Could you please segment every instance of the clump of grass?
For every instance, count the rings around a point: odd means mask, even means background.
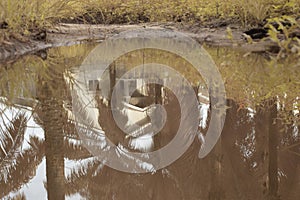
[[[233,6],[234,4],[234,9],[236,14],[239,18],[243,25],[248,26],[261,24],[266,22],[267,20],[268,19],[281,16],[284,15],[288,15],[296,17],[298,14],[299,16],[300,8],[300,2],[297,0],[254,0],[250,1],[246,0],[237,1],[235,0],[231,0],[232,4]]]
[[[263,22],[267,17],[268,14],[270,10],[270,8],[274,0],[264,0],[266,1],[260,0],[255,0],[249,1],[245,0],[241,0],[235,4],[235,11],[240,20],[244,26],[248,25],[249,24],[259,24]]]
[[[69,17],[78,15],[83,9],[82,5],[79,0],[2,0],[0,3],[0,7],[1,11],[0,16],[0,22],[6,22],[8,25],[8,29],[13,31],[22,33],[27,34],[29,30],[34,29],[43,28],[48,26],[52,24],[60,18],[65,17]]]

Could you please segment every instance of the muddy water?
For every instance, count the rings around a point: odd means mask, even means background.
[[[175,97],[174,92],[157,84],[149,84],[145,87],[135,78],[122,77],[126,71],[137,65],[156,62],[171,66],[190,82],[199,103],[199,125],[197,133],[190,146],[179,159],[164,168],[156,170],[149,169],[149,173],[130,173],[119,171],[105,165],[111,157],[103,157],[90,151],[83,143],[82,134],[87,133],[78,128],[78,119],[90,119],[90,113],[74,116],[72,92],[77,85],[76,78],[80,65],[96,44],[85,44],[68,47],[55,48],[5,64],[0,67],[1,96],[0,145],[0,199],[7,199],[119,199],[123,200],[130,199],[210,199],[214,200],[223,199],[300,199],[299,90],[299,69],[298,60],[290,58],[275,62],[261,55],[233,51],[229,49],[206,47],[216,64],[223,78],[227,96],[226,117],[221,136],[211,152],[203,159],[198,158],[199,151],[205,143],[205,136],[209,127],[211,105],[209,92],[202,78],[189,63],[167,52],[158,52],[154,50],[147,50],[132,52],[121,57],[112,64],[102,77],[104,81],[91,77],[86,80],[88,92],[95,99],[94,114],[99,117],[94,121],[100,124],[101,131],[114,145],[121,146],[133,152],[146,153],[159,150],[173,141],[181,119],[180,108],[180,101]],[[125,135],[115,122],[110,101],[112,88],[120,80],[124,97],[129,101],[122,112],[125,126],[131,135]],[[154,104],[161,104],[165,109],[167,119],[157,134],[143,138],[148,133],[149,117],[142,110]],[[187,87],[180,78],[175,85],[179,91],[185,91]],[[131,125],[139,122],[142,130],[130,129]],[[173,79],[166,73],[161,73],[160,80]],[[131,96],[128,92],[130,87],[138,88]],[[150,77],[144,76],[142,81]]]

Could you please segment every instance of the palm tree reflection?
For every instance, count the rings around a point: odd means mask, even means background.
[[[4,198],[12,192],[17,191],[34,177],[37,166],[41,163],[42,159],[46,155],[46,169],[47,181],[45,185],[47,190],[49,199],[63,199],[67,196],[78,194],[83,198],[90,199],[220,199],[280,199],[298,199],[300,186],[299,131],[300,127],[296,117],[288,123],[284,123],[279,115],[278,105],[282,102],[275,98],[270,98],[252,108],[243,107],[235,100],[229,99],[226,120],[221,138],[214,150],[204,160],[199,160],[197,156],[199,151],[200,142],[196,140],[182,157],[171,165],[153,174],[129,174],[117,171],[106,166],[100,158],[92,155],[83,145],[71,117],[67,115],[67,106],[72,107],[71,99],[63,75],[66,71],[66,66],[55,63],[41,73],[36,73],[38,81],[37,94],[38,103],[35,107],[35,121],[43,127],[45,135],[45,141],[35,137],[30,138],[28,148],[22,149],[28,116],[21,112],[15,114],[8,123],[1,124],[5,117],[3,109],[0,113],[0,198]],[[111,112],[103,102],[99,101],[99,112],[103,117],[98,120],[112,141],[127,144],[127,140],[112,122]],[[172,139],[180,117],[173,114],[172,123],[167,123],[160,135],[154,138],[155,150],[165,145]],[[178,102],[174,102],[166,106],[167,113],[172,113],[178,112]],[[65,174],[65,159],[74,163],[69,174]],[[290,111],[285,111],[290,118],[296,115]],[[2,95],[10,99],[8,93],[1,91]],[[155,98],[156,103],[161,103],[161,99]],[[174,98],[170,93],[169,100]],[[204,136],[206,130],[203,126]],[[24,198],[21,193],[19,198]],[[11,88],[17,85],[11,84]]]
[[[24,140],[24,136],[26,128],[27,120],[28,119],[24,112],[16,112],[9,123],[1,124],[0,139],[0,189],[0,198],[3,198],[11,192],[14,191],[18,191],[22,186],[30,181],[34,177],[37,167],[41,162],[44,155],[44,142],[36,137],[30,137],[29,144],[30,144],[29,148],[23,150],[22,147]],[[5,115],[5,111],[1,109],[1,121],[4,122],[8,120]]]

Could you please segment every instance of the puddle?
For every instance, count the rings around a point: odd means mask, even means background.
[[[299,67],[296,60],[291,58],[274,63],[260,54],[247,54],[227,48],[205,48],[215,62],[224,82],[226,90],[226,117],[221,136],[211,152],[201,160],[198,156],[199,152],[206,144],[205,136],[210,125],[212,101],[209,90],[203,78],[189,62],[169,52],[150,49],[142,49],[125,54],[114,61],[100,78],[88,72],[79,82],[80,66],[97,44],[81,44],[72,46],[48,49],[45,56],[29,55],[10,63],[1,64],[0,69],[0,118],[0,198],[7,199],[24,197],[28,199],[168,199],[264,199],[271,197],[285,199],[298,199],[300,194],[299,93]],[[128,151],[144,156],[139,158],[147,160],[147,157],[172,143],[180,126],[180,121],[187,125],[183,128],[185,135],[178,139],[190,144],[182,155],[178,159],[161,169],[157,169],[149,162],[137,162]],[[198,101],[196,118],[181,113],[181,105],[191,113],[195,112],[187,101],[183,106],[175,94],[174,88],[183,96],[188,95],[187,87],[191,87],[192,95],[189,99],[196,97]],[[87,88],[85,92],[94,102],[89,111],[85,110],[90,104],[78,108],[72,92],[80,87],[81,83]],[[137,172],[140,167],[150,173],[126,173],[107,166],[107,162],[118,162],[128,165],[140,165],[130,172]],[[149,63],[158,63],[172,67],[180,74],[181,78],[167,71],[152,68],[158,75],[144,73]],[[102,157],[101,151],[105,152],[109,147],[103,138],[108,138],[111,144],[116,146],[114,154],[109,151]],[[171,80],[170,84],[174,89],[163,87],[152,80],[165,83]],[[117,82],[120,89],[113,102],[113,87]],[[197,123],[197,132],[193,135],[189,135],[190,127]],[[97,152],[87,148],[86,143],[97,146]],[[141,66],[129,75],[125,73],[136,66]],[[114,115],[118,115],[120,120],[117,125]],[[78,109],[77,115],[74,114],[74,107]],[[145,86],[146,80],[153,81]],[[91,135],[96,140],[89,140]]]

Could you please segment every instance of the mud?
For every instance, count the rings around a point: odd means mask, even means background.
[[[61,46],[68,46],[81,43],[92,42],[100,42],[111,36],[115,35],[123,31],[141,28],[168,29],[181,32],[191,37],[196,40],[201,44],[205,44],[211,46],[229,47],[241,50],[247,52],[275,52],[279,50],[276,44],[269,40],[259,41],[255,41],[249,44],[243,36],[243,29],[234,25],[228,26],[232,32],[229,34],[227,26],[202,26],[198,24],[192,25],[187,25],[175,23],[143,23],[145,24],[127,25],[97,25],[75,24],[60,24],[53,28],[47,30],[47,37],[45,41],[38,41],[31,39],[25,42],[22,42],[16,39],[13,39],[7,42],[2,43],[0,47],[0,62],[6,62],[10,60],[14,60],[23,55],[31,54],[44,49]]]

